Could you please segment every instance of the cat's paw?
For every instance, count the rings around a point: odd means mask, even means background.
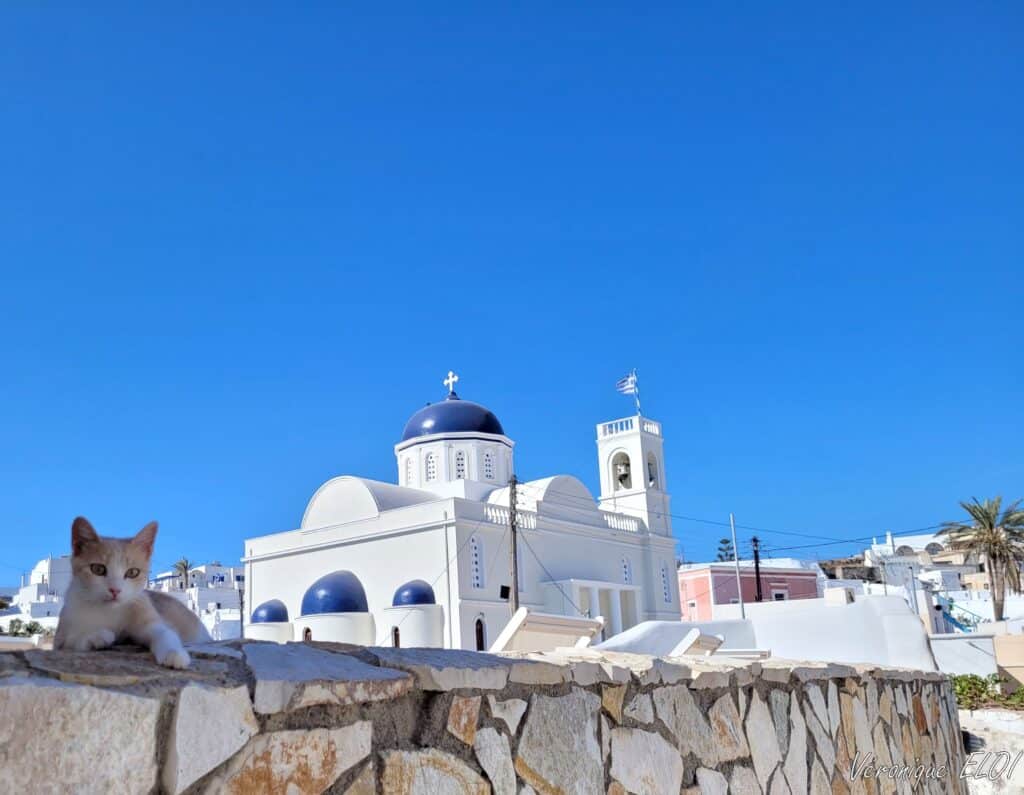
[[[85,651],[102,649],[107,648],[113,645],[116,639],[116,634],[112,631],[108,629],[100,629],[90,634],[81,636],[76,639],[68,645],[73,649],[77,651]]]
[[[191,660],[187,652],[183,649],[168,649],[156,657],[158,664],[168,667],[178,669],[185,669],[189,667]]]

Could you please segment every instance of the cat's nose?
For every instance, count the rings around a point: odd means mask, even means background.
[[[110,587],[108,589],[113,599],[117,598],[121,591],[121,589],[117,588]]]

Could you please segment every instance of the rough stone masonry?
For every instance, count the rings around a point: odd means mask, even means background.
[[[178,672],[156,666],[144,651],[128,646],[98,653],[31,651],[0,654],[0,793],[342,793],[346,795],[480,793],[503,795],[578,793],[823,795],[964,792],[957,774],[965,758],[950,681],[939,674],[841,665],[719,659],[661,658],[578,649],[546,654],[506,655],[423,649],[366,648],[326,643],[286,644],[233,641],[193,647],[193,668]],[[947,775],[922,781],[852,778],[851,762],[857,754],[873,753],[878,765],[947,766]]]

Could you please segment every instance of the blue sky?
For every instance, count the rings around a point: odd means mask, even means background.
[[[239,558],[242,538],[295,527],[314,488],[336,473],[395,479],[392,448],[409,413],[441,395],[447,369],[461,373],[460,394],[491,406],[515,440],[520,478],[572,472],[596,490],[594,423],[630,412],[612,383],[633,366],[641,373],[646,411],[666,427],[668,480],[676,514],[814,535],[842,539],[925,526],[957,517],[956,501],[974,495],[1024,496],[1021,359],[1024,239],[1024,16],[1016,3],[875,5],[835,9],[816,3],[715,7],[522,4],[513,10],[478,4],[360,8],[185,4],[160,12],[134,4],[7,5],[0,31],[0,261],[4,270],[0,306],[1,584],[45,554],[66,552],[69,521],[83,512],[105,533],[130,533],[155,517],[162,525],[155,562]],[[721,527],[677,519],[676,530],[691,560],[712,555]],[[802,536],[764,532],[774,549],[812,543]],[[814,556],[855,550],[848,544],[798,551]]]

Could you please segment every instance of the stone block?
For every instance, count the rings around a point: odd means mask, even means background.
[[[684,770],[682,759],[676,749],[658,734],[630,728],[616,728],[611,731],[611,775],[625,787],[628,792],[638,795],[678,795],[681,787]]]
[[[455,695],[453,699],[447,721],[447,731],[467,745],[473,745],[476,734],[480,707],[482,699],[480,696],[463,696]]]
[[[795,792],[801,793],[807,791],[808,781],[807,754],[807,731],[805,719],[799,707],[798,698],[794,695],[791,699],[790,719],[791,727],[789,748],[785,757],[784,766],[785,775],[791,789]]]
[[[749,756],[749,747],[743,732],[742,722],[734,702],[730,694],[725,694],[716,701],[709,711],[709,719],[714,741],[716,745],[719,762],[731,761]]]
[[[138,651],[126,651],[115,648],[98,653],[91,651],[82,652],[33,650],[24,652],[24,658],[31,668],[57,678],[63,682],[112,687],[133,685],[167,678],[173,674],[167,668],[159,666],[149,654]]]
[[[408,649],[375,647],[364,651],[375,657],[381,665],[411,674],[420,689],[431,691],[446,691],[458,689],[500,690],[506,686],[513,663],[510,659],[491,654],[450,649]]]
[[[701,795],[727,795],[729,786],[728,781],[723,774],[715,770],[702,767],[697,769],[696,776]]]
[[[718,763],[718,750],[708,720],[695,701],[687,685],[672,685],[654,691],[653,699],[657,716],[667,727],[677,742],[677,747],[680,754],[694,753],[703,764],[713,766]]]
[[[98,795],[149,792],[157,785],[156,743],[161,700],[40,678],[6,677],[0,681],[0,792],[11,793]]]
[[[729,790],[730,795],[762,795],[763,790],[761,785],[759,785],[759,778],[749,767],[741,766],[735,766],[730,777]]]
[[[748,711],[745,726],[748,743],[756,774],[756,779],[762,789],[766,788],[769,778],[776,767],[782,760],[774,724],[767,706],[758,692],[754,691]]]
[[[233,688],[219,688],[189,683],[180,693],[166,740],[167,755],[162,774],[163,787],[169,792],[176,795],[239,751],[259,729],[251,704],[247,687],[243,685]]]
[[[334,653],[304,643],[275,644],[244,644],[245,660],[255,680],[254,710],[262,714],[271,714],[321,704],[349,705],[391,699],[403,695],[412,688],[412,679],[407,673],[367,664],[352,656]]]
[[[388,795],[489,795],[490,787],[480,775],[457,757],[434,749],[416,751],[391,751],[383,753],[382,791]]]
[[[624,711],[624,716],[641,723],[648,724],[654,721],[654,712],[652,700],[650,694],[642,693],[633,698]]]
[[[516,795],[516,776],[512,761],[510,745],[508,738],[492,728],[484,728],[477,731],[473,746],[477,759],[490,780],[495,795]]]
[[[591,692],[575,689],[569,695],[557,697],[536,694],[531,697],[529,710],[518,747],[515,768],[521,778],[542,793],[556,792],[588,794],[602,791],[604,783],[604,771],[601,751],[597,735],[600,698]]]
[[[341,728],[278,731],[255,736],[205,787],[206,795],[250,795],[254,793],[286,793],[290,795],[320,795],[334,784],[344,772],[368,757],[371,752],[372,726],[367,720]]]
[[[627,687],[626,685],[606,685],[601,688],[602,707],[617,723],[622,723],[622,709]]]

